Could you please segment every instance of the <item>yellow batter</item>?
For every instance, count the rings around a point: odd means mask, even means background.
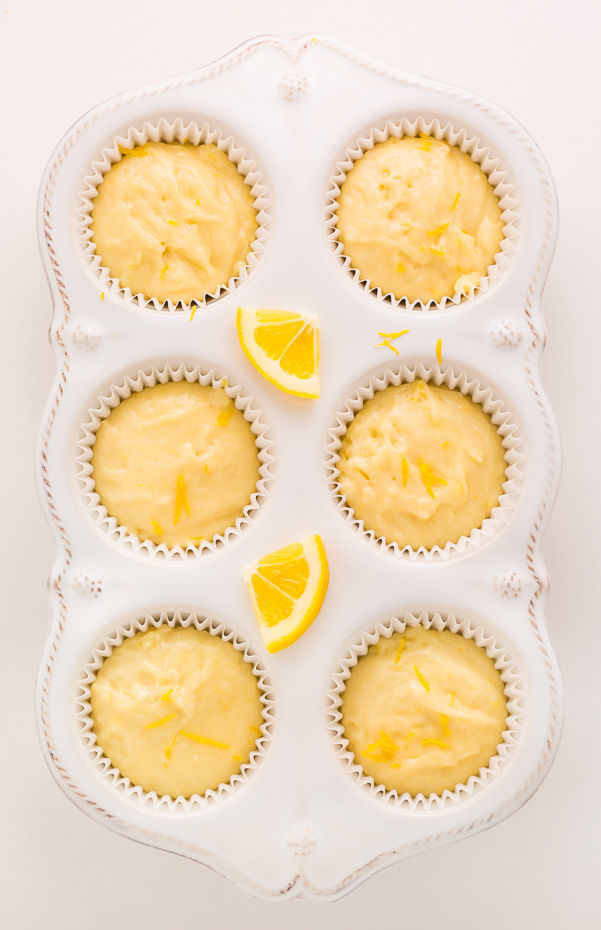
[[[344,251],[363,278],[387,294],[425,302],[464,293],[476,286],[494,260],[503,236],[500,206],[487,177],[469,155],[431,136],[392,138],[368,151],[355,163],[342,186],[339,198],[338,227]]]
[[[417,626],[381,639],[353,667],[343,695],[342,711],[345,734],[356,761],[375,782],[400,793],[428,795],[454,789],[489,763],[502,739],[507,713],[503,681],[493,662],[476,643],[448,630],[438,631]]]
[[[92,238],[103,265],[125,287],[148,298],[188,302],[214,293],[240,271],[250,253],[258,223],[249,188],[233,163],[213,144],[149,143],[132,149],[103,176],[92,211]]]
[[[134,784],[161,795],[190,797],[227,782],[247,762],[259,736],[262,719],[259,687],[251,667],[234,647],[217,636],[191,628],[161,626],[123,641],[103,663],[91,688],[91,700],[93,727],[99,745],[115,767]]]
[[[119,524],[141,539],[173,546],[197,545],[234,525],[248,503],[259,479],[259,463],[257,447],[249,424],[222,388],[217,389],[183,380],[147,387],[122,401],[99,426],[93,448],[92,476],[102,503]]]
[[[339,452],[339,484],[348,504],[369,530],[391,542],[414,549],[445,545],[469,534],[487,518],[502,492],[506,466],[501,438],[484,409],[459,391],[417,381],[386,388],[367,401],[349,425]]]

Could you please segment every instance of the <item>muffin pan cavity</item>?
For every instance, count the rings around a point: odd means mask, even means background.
[[[76,478],[84,508],[90,517],[112,542],[119,544],[128,552],[155,558],[177,559],[196,558],[201,555],[216,551],[239,536],[251,523],[269,492],[270,483],[273,477],[270,467],[274,460],[270,450],[273,446],[268,427],[262,420],[263,412],[254,408],[252,398],[246,395],[241,387],[231,385],[225,376],[217,374],[214,369],[203,371],[200,366],[188,366],[183,361],[178,365],[165,364],[150,365],[112,384],[100,394],[95,405],[88,410],[76,444]],[[163,543],[158,545],[149,539],[140,539],[130,532],[109,514],[95,488],[92,460],[97,430],[104,419],[125,399],[135,393],[155,385],[184,381],[223,389],[249,424],[255,439],[260,467],[256,489],[234,525],[210,539],[205,539],[195,545],[169,547]]]
[[[144,121],[139,128],[133,126],[126,134],[115,137],[112,145],[103,148],[84,179],[76,215],[76,228],[85,261],[97,280],[100,287],[121,298],[124,302],[142,309],[170,311],[190,311],[192,307],[201,308],[234,289],[245,280],[258,263],[266,248],[270,221],[270,199],[263,175],[254,159],[249,156],[245,147],[239,145],[232,136],[227,136],[221,129],[212,127],[207,123],[185,122],[180,117],[172,122],[160,117],[155,123]],[[243,178],[253,198],[258,228],[245,264],[238,272],[211,294],[200,294],[192,301],[159,300],[151,295],[134,294],[129,287],[122,286],[117,278],[111,276],[109,269],[105,267],[92,239],[92,213],[99,186],[107,172],[122,159],[125,151],[142,146],[148,142],[187,143],[195,145],[212,144],[225,153]]]
[[[452,614],[443,617],[438,613],[424,611],[418,615],[411,613],[404,614],[401,619],[394,617],[387,622],[377,624],[373,630],[363,633],[359,640],[351,644],[346,655],[340,661],[340,668],[333,677],[334,684],[328,694],[330,705],[328,713],[331,720],[332,746],[345,769],[369,795],[390,803],[395,807],[416,811],[434,812],[461,802],[491,784],[509,762],[523,730],[525,717],[524,694],[519,671],[514,658],[490,632]],[[426,796],[422,793],[412,796],[406,792],[399,795],[396,790],[388,790],[365,773],[359,759],[349,750],[340,709],[345,688],[353,667],[381,637],[389,638],[394,633],[403,633],[406,628],[421,625],[426,629],[447,630],[473,640],[492,658],[504,681],[507,704],[506,727],[497,754],[490,759],[488,766],[482,768],[464,784],[458,784],[454,790]]]
[[[337,163],[329,185],[326,202],[326,218],[328,237],[341,267],[364,291],[396,308],[412,310],[442,310],[470,302],[500,279],[501,275],[508,266],[517,247],[520,214],[514,186],[508,172],[494,152],[482,140],[451,124],[441,122],[438,118],[428,119],[421,116],[414,119],[403,117],[397,120],[389,119],[360,136]],[[344,181],[356,162],[368,151],[391,138],[415,137],[420,135],[444,141],[470,156],[486,176],[498,200],[502,211],[503,233],[499,251],[476,287],[467,292],[447,295],[438,300],[411,300],[388,293],[361,275],[344,251],[338,226],[338,201]]]
[[[36,687],[40,739],[51,774],[79,809],[126,837],[196,860],[264,899],[334,900],[386,866],[485,829],[516,811],[541,784],[557,752],[562,718],[562,687],[544,616],[548,583],[541,542],[558,484],[559,448],[556,426],[539,375],[545,332],[540,300],[558,229],[553,180],[535,143],[510,115],[470,93],[382,65],[326,37],[306,36],[292,40],[265,37],[249,41],[218,61],[184,75],[117,96],[86,113],[59,142],[42,180],[38,214],[41,249],[53,302],[50,340],[57,367],[38,441],[39,493],[57,545],[48,588],[51,620]],[[95,744],[90,719],[90,685],[105,656],[134,631],[166,623],[199,626],[230,640],[252,665],[263,691],[264,721],[257,755],[242,776],[201,798],[154,797],[126,781]],[[438,797],[407,799],[370,784],[347,753],[337,714],[348,669],[371,640],[418,621],[452,626],[479,641],[500,665],[511,709],[508,728],[496,758],[466,784]],[[501,198],[506,237],[485,279],[464,299],[414,308],[376,293],[347,266],[336,237],[336,186],[363,149],[401,132],[423,132],[459,145],[482,167]],[[502,440],[506,469],[501,499],[481,528],[440,550],[405,550],[367,533],[339,495],[337,464],[342,437],[364,402],[383,388],[418,378],[457,389],[484,406]],[[260,224],[247,268],[218,293],[183,306],[143,299],[109,278],[90,242],[90,214],[98,184],[122,152],[151,139],[212,140],[233,159],[254,197]],[[137,539],[106,514],[93,483],[92,462],[97,429],[124,399],[148,386],[181,380],[222,387],[253,430],[260,462],[260,479],[245,513],[221,536],[184,549]],[[241,570],[271,552],[317,532],[325,544],[331,580],[320,613],[295,644],[271,656],[261,641]],[[318,315],[320,327],[320,398],[312,401],[281,392],[254,369],[237,340],[237,307],[271,308]],[[178,495],[169,473],[174,522]],[[503,461],[498,453],[495,490],[502,479]]]
[[[174,611],[147,614],[119,627],[93,650],[90,659],[84,664],[83,673],[77,684],[76,715],[84,748],[90,762],[112,790],[120,793],[122,797],[161,811],[188,813],[205,808],[229,796],[247,782],[266,754],[274,722],[274,698],[267,674],[251,646],[223,624],[200,614]],[[248,764],[243,764],[239,773],[215,790],[210,789],[202,795],[195,794],[188,798],[180,796],[176,798],[145,791],[139,786],[133,784],[116,769],[98,744],[91,715],[91,686],[105,659],[112,654],[113,650],[138,632],[145,632],[163,625],[205,630],[231,644],[238,651],[242,652],[245,660],[251,665],[261,693],[263,723]]]
[[[334,504],[347,523],[371,544],[413,560],[447,559],[452,556],[471,553],[493,538],[509,520],[518,500],[520,488],[523,482],[521,441],[516,423],[497,394],[478,379],[471,377],[465,372],[455,372],[452,368],[420,364],[411,367],[405,366],[385,370],[380,376],[373,376],[344,402],[344,410],[337,413],[335,426],[329,432],[330,441],[326,447],[326,463],[327,481]],[[457,542],[449,542],[442,548],[436,545],[429,549],[422,546],[417,550],[408,546],[402,547],[367,528],[347,503],[338,481],[339,451],[349,425],[363,405],[380,391],[392,386],[420,380],[458,390],[478,404],[490,418],[502,440],[506,468],[503,492],[488,518],[467,536],[461,536]]]

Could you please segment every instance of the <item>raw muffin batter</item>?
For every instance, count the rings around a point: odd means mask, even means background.
[[[191,627],[169,627],[164,625],[124,640],[104,662],[91,686],[91,700],[93,727],[99,745],[115,767],[135,785],[162,795],[190,797],[227,782],[247,762],[259,736],[262,722],[260,690],[251,666],[235,648],[220,637]]]
[[[122,401],[100,424],[93,449],[92,465],[95,488],[109,514],[136,536],[169,546],[196,545],[204,539],[209,540],[234,524],[248,503],[259,479],[258,452],[250,425],[223,389],[183,380],[145,388]]]
[[[247,259],[258,225],[250,191],[243,178],[225,153],[212,144],[149,143],[130,150],[103,177],[92,211],[92,238],[103,265],[120,284],[147,298],[187,302],[213,294],[233,276],[237,275]]]
[[[348,504],[369,530],[403,546],[432,548],[435,544],[441,548],[480,527],[498,502],[505,476],[504,448],[496,428],[480,406],[459,391],[421,381],[386,388],[367,401],[349,425],[341,445],[338,482]]]
[[[344,252],[363,278],[386,294],[425,302],[468,292],[478,284],[499,250],[504,231],[499,202],[486,176],[468,154],[431,136],[391,138],[363,154],[348,173],[339,197],[338,227]]]
[[[356,761],[375,782],[399,793],[441,794],[445,789],[453,790],[489,763],[502,739],[507,713],[504,686],[499,672],[484,650],[459,634],[416,626],[380,639],[352,669],[343,694],[342,723]]]

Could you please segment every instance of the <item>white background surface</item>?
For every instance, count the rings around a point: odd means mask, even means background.
[[[0,655],[1,770],[0,923],[9,930],[96,928],[168,930],[192,926],[210,930],[229,930],[238,923],[249,930],[359,928],[372,922],[410,930],[532,928],[597,928],[601,921],[598,889],[600,816],[595,806],[601,757],[598,699],[601,640],[596,582],[599,575],[599,455],[601,451],[597,368],[601,354],[598,277],[601,204],[598,163],[601,146],[597,97],[600,77],[601,9],[593,0],[507,0],[503,3],[383,0],[305,0],[297,7],[283,0],[220,0],[209,5],[199,0],[4,0],[0,7],[0,84],[3,100],[0,184],[2,189],[1,310],[3,315],[4,421],[7,434],[0,468],[4,495],[3,546],[3,640]],[[205,64],[254,34],[271,33],[291,36],[312,31],[331,35],[385,62],[468,88],[509,109],[537,139],[548,159],[558,187],[561,216],[559,241],[544,300],[549,339],[542,372],[563,434],[564,478],[544,546],[552,584],[548,621],[566,684],[566,725],[558,758],[542,788],[523,810],[489,832],[392,867],[337,904],[261,904],[195,863],[123,840],[79,813],[55,786],[42,760],[34,725],[33,684],[47,625],[46,578],[53,560],[53,545],[36,500],[34,488],[34,442],[53,368],[46,337],[51,309],[35,238],[35,203],[40,175],[59,136],[87,109],[116,92]]]

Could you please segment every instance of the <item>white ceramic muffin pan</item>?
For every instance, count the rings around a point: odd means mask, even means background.
[[[67,132],[49,161],[39,200],[39,235],[53,301],[50,340],[58,367],[39,438],[40,497],[56,539],[57,556],[50,578],[51,623],[37,686],[38,727],[51,772],[66,794],[87,814],[125,836],[196,859],[262,898],[335,899],[386,865],[487,828],[519,808],[540,785],[557,751],[562,715],[561,682],[544,620],[548,582],[541,551],[542,537],[559,480],[559,446],[556,428],[538,373],[545,337],[540,300],[556,236],[556,202],[550,173],[536,145],[510,115],[469,93],[379,64],[328,39],[307,37],[296,40],[255,39],[211,65],[177,78],[120,95],[90,111]],[[221,792],[185,803],[166,802],[137,790],[90,750],[85,717],[85,680],[104,645],[163,612],[166,619],[190,615],[235,640],[264,674],[268,699],[260,751],[248,772]],[[122,538],[101,512],[81,471],[82,428],[112,386],[168,369],[226,379],[237,404],[261,414],[265,489],[237,529],[212,545],[171,555]],[[363,390],[397,377],[402,367],[472,384],[499,400],[512,425],[507,501],[472,539],[431,555],[402,552],[367,535],[335,493],[335,450],[341,427]],[[338,252],[330,193],[357,140],[384,137],[404,120],[437,134],[448,126],[473,155],[493,159],[508,198],[508,241],[482,286],[464,300],[431,309],[405,307],[363,284]],[[476,630],[482,644],[509,657],[513,725],[496,762],[462,791],[409,802],[373,787],[349,761],[337,722],[337,699],[348,667],[376,629],[383,632],[425,611],[432,622]],[[149,304],[110,281],[90,252],[85,215],[89,183],[120,139],[135,143],[160,125],[175,139],[191,123],[226,140],[263,211],[261,241],[243,274],[191,317],[190,309]],[[332,577],[322,612],[297,644],[272,657],[261,642],[242,577],[242,565],[315,531],[324,539]],[[321,325],[321,398],[305,402],[278,391],[253,369],[237,343],[235,313],[238,304],[318,313]],[[410,329],[396,342],[398,357],[377,335]],[[442,339],[442,372],[437,375],[436,340]]]

